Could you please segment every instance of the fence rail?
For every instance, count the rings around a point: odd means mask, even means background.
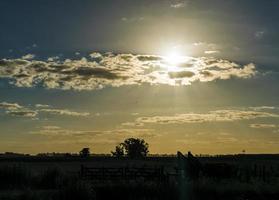
[[[140,179],[145,181],[149,181],[162,182],[166,180],[167,176],[165,171],[163,167],[158,167],[154,168],[148,167],[143,167],[139,168],[135,167],[132,168],[128,167],[118,167],[112,168],[98,167],[100,168],[92,167],[86,167],[82,165],[81,166],[80,175],[83,179],[96,181],[115,180],[124,180],[128,181],[133,180],[138,180]]]

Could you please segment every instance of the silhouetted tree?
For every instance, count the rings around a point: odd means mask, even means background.
[[[122,146],[125,151],[125,154],[130,158],[141,158],[146,157],[149,151],[148,149],[149,147],[148,143],[146,143],[143,139],[133,138],[129,138],[124,141],[124,142],[117,146],[121,147]]]
[[[111,151],[112,155],[116,157],[123,157],[124,155],[124,146],[121,144],[120,144],[115,147],[115,151]]]
[[[89,157],[90,153],[90,148],[83,148],[79,153],[81,157]]]

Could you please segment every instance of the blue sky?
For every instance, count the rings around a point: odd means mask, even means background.
[[[196,153],[238,153],[245,149],[249,153],[278,153],[279,133],[279,95],[278,56],[279,50],[278,1],[236,0],[229,1],[213,0],[209,2],[204,0],[155,0],[131,1],[125,0],[109,1],[84,1],[4,0],[0,2],[0,135],[1,151],[12,151],[34,153],[49,151],[76,152],[84,146],[88,146],[98,153],[111,151],[117,143],[128,137],[141,137],[150,143],[152,153],[174,153],[178,150],[184,151],[191,150]]]

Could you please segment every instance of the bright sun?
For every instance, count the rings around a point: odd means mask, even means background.
[[[173,65],[180,63],[181,61],[182,56],[180,55],[176,52],[172,52],[168,54],[165,58],[166,61],[171,64],[175,64]]]
[[[165,56],[164,57],[164,58],[168,65],[167,67],[168,71],[179,71],[180,69],[178,65],[179,64],[184,62],[185,61],[185,57],[181,56],[178,52],[172,51],[174,52],[171,52]]]

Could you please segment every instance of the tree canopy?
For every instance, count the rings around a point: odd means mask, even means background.
[[[118,157],[124,156],[124,155],[130,158],[141,158],[146,157],[149,151],[148,149],[149,147],[148,143],[146,143],[143,139],[135,138],[129,138],[124,141],[124,142],[117,145],[114,152],[112,152],[112,155]]]

